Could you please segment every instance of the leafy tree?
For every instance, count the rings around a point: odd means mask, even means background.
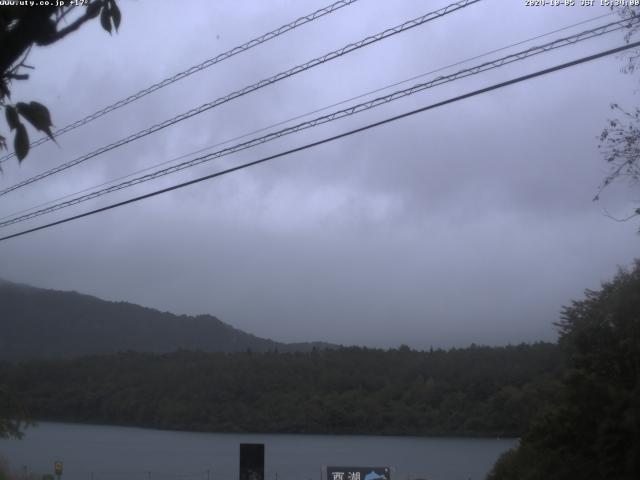
[[[489,478],[493,480],[575,479],[592,480],[628,480],[640,478],[640,259],[631,270],[620,270],[614,280],[603,285],[601,291],[586,291],[585,298],[564,309],[562,320],[557,325],[560,331],[560,345],[569,358],[569,369],[564,379],[559,401],[533,424],[522,440],[519,448],[504,455],[498,462]]]
[[[599,147],[609,166],[609,172],[605,177],[593,201],[598,201],[603,190],[617,180],[626,180],[635,185],[640,185],[640,107],[628,109],[615,103],[610,106],[616,117],[608,120],[606,126],[601,133]],[[634,50],[624,55],[625,64],[621,71],[628,74],[634,74],[640,65],[640,50]],[[640,15],[640,7],[626,6],[617,8],[621,18],[635,21]],[[639,24],[634,24],[628,27],[624,38],[627,43],[636,38],[640,28]],[[640,215],[640,207],[623,218],[610,217],[619,221],[626,221]]]
[[[30,77],[26,71],[33,68],[25,62],[34,45],[40,47],[50,45],[64,38],[77,30],[88,21],[99,16],[102,27],[109,33],[118,29],[121,21],[121,14],[115,0],[87,0],[82,7],[70,5],[54,6],[55,2],[51,1],[49,6],[34,6],[12,5],[0,7],[0,107],[4,109],[7,126],[14,134],[13,145],[18,160],[22,161],[29,152],[29,135],[23,120],[39,131],[43,132],[53,139],[51,115],[43,104],[34,101],[13,103],[11,97],[11,85],[13,81],[25,81]],[[12,436],[19,437],[27,420],[18,400],[0,385],[0,437]],[[6,137],[0,133],[0,149],[7,149]]]
[[[33,46],[47,46],[59,41],[77,30],[88,21],[99,16],[102,27],[109,33],[118,29],[121,21],[121,14],[115,0],[86,0],[81,7],[70,4],[56,7],[53,1],[49,5],[29,6],[13,5],[0,7],[0,106],[4,109],[7,126],[14,134],[13,145],[18,160],[22,161],[29,152],[29,134],[22,119],[39,131],[43,132],[53,139],[51,117],[47,108],[40,103],[33,101],[12,103],[11,98],[11,82],[16,81],[23,81],[29,78],[27,70],[34,68],[27,64],[26,60]],[[6,137],[0,134],[0,148],[7,148]]]
[[[17,438],[21,438],[23,434],[23,428],[32,423],[21,402],[6,388],[0,387],[0,438],[7,438],[12,437]]]

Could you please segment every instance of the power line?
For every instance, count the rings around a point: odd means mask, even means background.
[[[421,25],[476,3],[483,0],[460,0],[442,8],[405,22],[400,25],[385,30],[377,34],[365,38],[285,71],[224,96],[160,123],[65,163],[6,188],[0,191],[0,196],[65,170],[106,152],[141,138],[242,96],[332,60],[379,41]]]
[[[622,23],[627,23],[627,20],[621,20],[539,46],[460,71],[451,75],[438,77],[437,79],[363,103],[281,130],[220,151],[193,159],[117,185],[101,190],[24,215],[0,223],[0,227],[6,226],[34,218],[38,216],[68,207],[172,173],[233,153],[279,138],[283,136],[364,111],[435,86],[496,68],[557,48],[596,37],[604,34],[613,32],[623,28]]]
[[[260,137],[175,165],[78,197],[26,214],[6,220],[0,222],[0,228],[28,220],[90,200],[173,173],[234,153],[295,133],[368,110],[440,85],[498,68],[519,61],[559,48],[604,35],[638,23],[640,19],[631,20],[621,20],[578,33],[571,36],[562,38],[465,69],[446,76],[441,76],[427,82],[355,105]]]
[[[75,220],[133,203],[165,193],[221,176],[285,156],[302,151],[389,123],[436,108],[525,81],[617,53],[634,48],[640,47],[640,41],[601,52],[521,76],[442,101],[354,129],[329,137],[272,155],[188,181],[96,209],[80,214],[26,230],[2,237],[0,241],[4,241]]]
[[[67,125],[55,131],[53,136],[58,137],[139,99],[173,83],[230,58],[268,41],[274,39],[299,27],[354,3],[359,0],[341,0],[301,17],[291,22],[209,59],[167,78],[114,103],[83,118]],[[50,140],[47,135],[29,144],[31,149]],[[5,161],[15,156],[14,152],[0,158],[0,164]]]
[[[70,197],[84,193],[96,188],[102,187],[167,164],[204,152],[231,142],[245,138],[271,129],[334,107],[375,94],[388,89],[447,69],[456,66],[502,51],[563,31],[610,16],[617,15],[613,12],[600,15],[535,36],[497,49],[491,50],[475,56],[405,79],[334,103],[275,123],[228,139],[217,143],[144,168],[110,180],[36,205],[1,217],[0,221],[55,203]]]

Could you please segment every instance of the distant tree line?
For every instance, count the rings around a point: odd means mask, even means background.
[[[562,354],[557,346],[549,343],[502,347],[478,347],[420,352],[404,347],[387,351],[363,348],[346,348],[298,353],[203,353],[184,351],[169,354],[129,353],[61,360],[36,360],[13,364],[0,364],[0,382],[25,401],[25,406],[33,418],[66,421],[219,432],[265,432],[414,435],[517,436],[523,433],[533,416],[545,409],[555,398],[563,368]]]

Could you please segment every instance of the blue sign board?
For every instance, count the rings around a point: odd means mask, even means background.
[[[327,474],[326,480],[390,480],[390,467],[335,467],[331,466],[326,468]]]

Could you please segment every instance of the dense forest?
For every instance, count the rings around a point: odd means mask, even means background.
[[[360,348],[314,349],[308,352],[263,351],[215,352],[181,350],[171,353],[125,352],[69,358],[35,359],[0,363],[0,399],[17,399],[20,411],[15,418],[21,418],[26,411],[33,419],[84,422],[205,431],[484,436],[521,436],[520,447],[503,455],[490,474],[490,480],[560,480],[580,478],[586,480],[628,480],[640,478],[640,260],[630,270],[622,270],[598,291],[587,291],[584,298],[566,307],[558,324],[559,344],[540,343],[505,347],[471,347],[462,349],[414,351],[405,346],[389,350]]]
[[[640,476],[640,261],[636,261],[633,270],[621,270],[613,281],[604,284],[600,291],[587,291],[584,299],[573,303],[565,309],[561,320],[557,325],[560,332],[560,346],[567,358],[567,368],[552,405],[536,416],[522,439],[518,448],[503,455],[490,475],[490,480],[574,480],[637,480]]]
[[[355,347],[302,353],[209,353],[182,351],[169,354],[127,353],[71,359],[40,360],[0,364],[0,383],[8,386],[16,397],[24,399],[26,408],[34,419],[43,419],[206,431],[350,433],[374,434],[518,436],[524,431],[531,418],[553,401],[563,369],[562,355],[556,344],[538,343],[504,347],[485,347],[417,352],[405,347],[385,351]]]

